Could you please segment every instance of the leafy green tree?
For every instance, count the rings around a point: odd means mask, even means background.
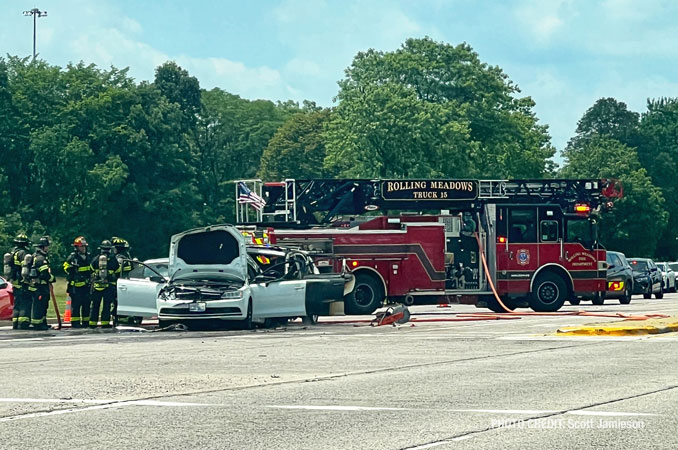
[[[578,146],[569,146],[564,154],[566,162],[561,175],[568,178],[614,178],[622,182],[624,197],[616,201],[612,210],[603,214],[601,219],[600,240],[608,249],[621,251],[629,256],[654,256],[655,249],[667,222],[668,215],[664,208],[665,201],[660,189],[653,184],[645,169],[639,163],[636,149],[627,146],[612,138],[592,135],[585,140],[580,140]]]
[[[583,145],[584,141],[603,136],[614,139],[622,143],[632,147],[636,147],[638,143],[638,135],[639,131],[640,115],[634,111],[629,111],[626,104],[610,97],[597,100],[584,114],[578,123],[575,137],[567,144],[570,146],[576,146]]]
[[[326,109],[307,113],[299,113],[292,116],[280,127],[271,139],[262,155],[259,176],[265,180],[274,181],[289,178],[305,179],[312,178],[326,178],[332,175],[323,167],[326,151],[323,136],[323,129],[328,120],[330,111]]]
[[[517,98],[519,90],[499,68],[483,63],[467,43],[454,46],[425,38],[407,40],[399,50],[384,53],[374,50],[358,53],[339,84],[338,105],[332,115],[326,136],[327,155],[325,165],[345,176],[361,176],[534,177],[544,175],[549,166],[547,160],[555,154],[545,126],[539,125],[533,111],[534,103],[529,97]]]
[[[678,169],[678,98],[662,98],[648,101],[647,111],[641,116],[638,147],[638,152],[641,163],[647,170],[654,183],[661,188],[667,201],[666,208],[670,215],[668,224],[659,242],[656,253],[659,258],[674,260],[678,258],[678,179],[675,174]]]

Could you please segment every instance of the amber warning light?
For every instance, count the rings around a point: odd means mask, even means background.
[[[576,204],[575,207],[575,212],[578,213],[589,213],[591,209],[589,204]]]
[[[506,238],[502,236],[499,236],[498,238],[498,242],[501,243],[506,243]]]
[[[358,262],[357,261],[353,261],[352,260],[351,265],[354,267],[358,266]]]

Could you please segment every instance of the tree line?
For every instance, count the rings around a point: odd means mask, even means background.
[[[145,258],[166,254],[170,235],[185,229],[234,220],[234,180],[257,177],[269,180],[322,177],[457,178],[613,177],[623,181],[625,196],[604,219],[602,242],[629,255],[678,258],[678,242],[673,231],[678,222],[675,168],[678,161],[678,98],[648,100],[648,110],[639,115],[615,99],[600,99],[583,116],[565,150],[563,167],[557,167],[547,125],[541,125],[534,111],[535,105],[499,67],[485,64],[468,44],[452,45],[425,38],[408,40],[392,53],[373,50],[358,53],[341,78],[334,108],[320,108],[313,102],[248,100],[220,89],[203,90],[196,78],[172,61],[157,67],[153,81],[136,82],[125,69],[104,69],[82,62],[61,67],[12,55],[0,59],[0,186],[3,200],[0,211],[0,250],[5,251],[18,231],[25,231],[35,239],[46,232],[52,237],[56,262],[64,259],[75,236],[84,235],[93,244],[117,234],[131,242],[135,255]]]

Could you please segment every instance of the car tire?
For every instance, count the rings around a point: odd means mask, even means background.
[[[354,290],[345,297],[345,309],[347,314],[352,315],[368,315],[374,313],[375,310],[381,306],[385,297],[384,289],[382,283],[376,277],[369,274],[359,272],[355,274],[355,283]]]
[[[309,326],[312,325],[316,325],[318,322],[319,316],[316,314],[309,314],[309,315],[302,317],[302,324]]]
[[[595,295],[592,299],[592,304],[595,305],[599,306],[604,304],[605,298],[605,294],[600,292],[599,292],[595,294]]]
[[[655,293],[655,298],[658,299],[663,299],[664,295],[663,287],[661,287],[659,292]]]
[[[577,297],[569,299],[568,298],[568,302],[572,305],[576,306],[580,304],[581,303],[581,299]]]
[[[568,296],[567,287],[563,278],[553,273],[547,272],[539,275],[535,280],[533,284],[533,290],[529,300],[530,307],[537,312],[554,312],[559,310],[563,305]]]
[[[241,322],[241,329],[246,330],[251,330],[253,327],[253,318],[252,303],[252,299],[249,299],[248,303],[248,307],[246,316]]]
[[[623,296],[619,298],[619,303],[622,304],[627,305],[625,304],[630,304],[632,295],[632,292],[627,285],[624,292]]]

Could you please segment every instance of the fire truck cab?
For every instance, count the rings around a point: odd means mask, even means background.
[[[238,223],[254,223],[267,231],[269,241],[277,245],[303,248],[313,254],[317,266],[324,270],[339,272],[346,266],[355,274],[355,290],[345,297],[345,311],[350,314],[370,314],[386,300],[408,304],[453,301],[473,304],[500,312],[518,307],[530,307],[536,311],[556,311],[568,300],[574,303],[580,298],[593,299],[606,290],[606,257],[604,248],[597,242],[597,216],[608,204],[604,199],[617,196],[615,184],[607,180],[289,180],[279,183],[263,183],[258,180],[241,180],[266,202],[248,218],[250,202],[238,204]]]

